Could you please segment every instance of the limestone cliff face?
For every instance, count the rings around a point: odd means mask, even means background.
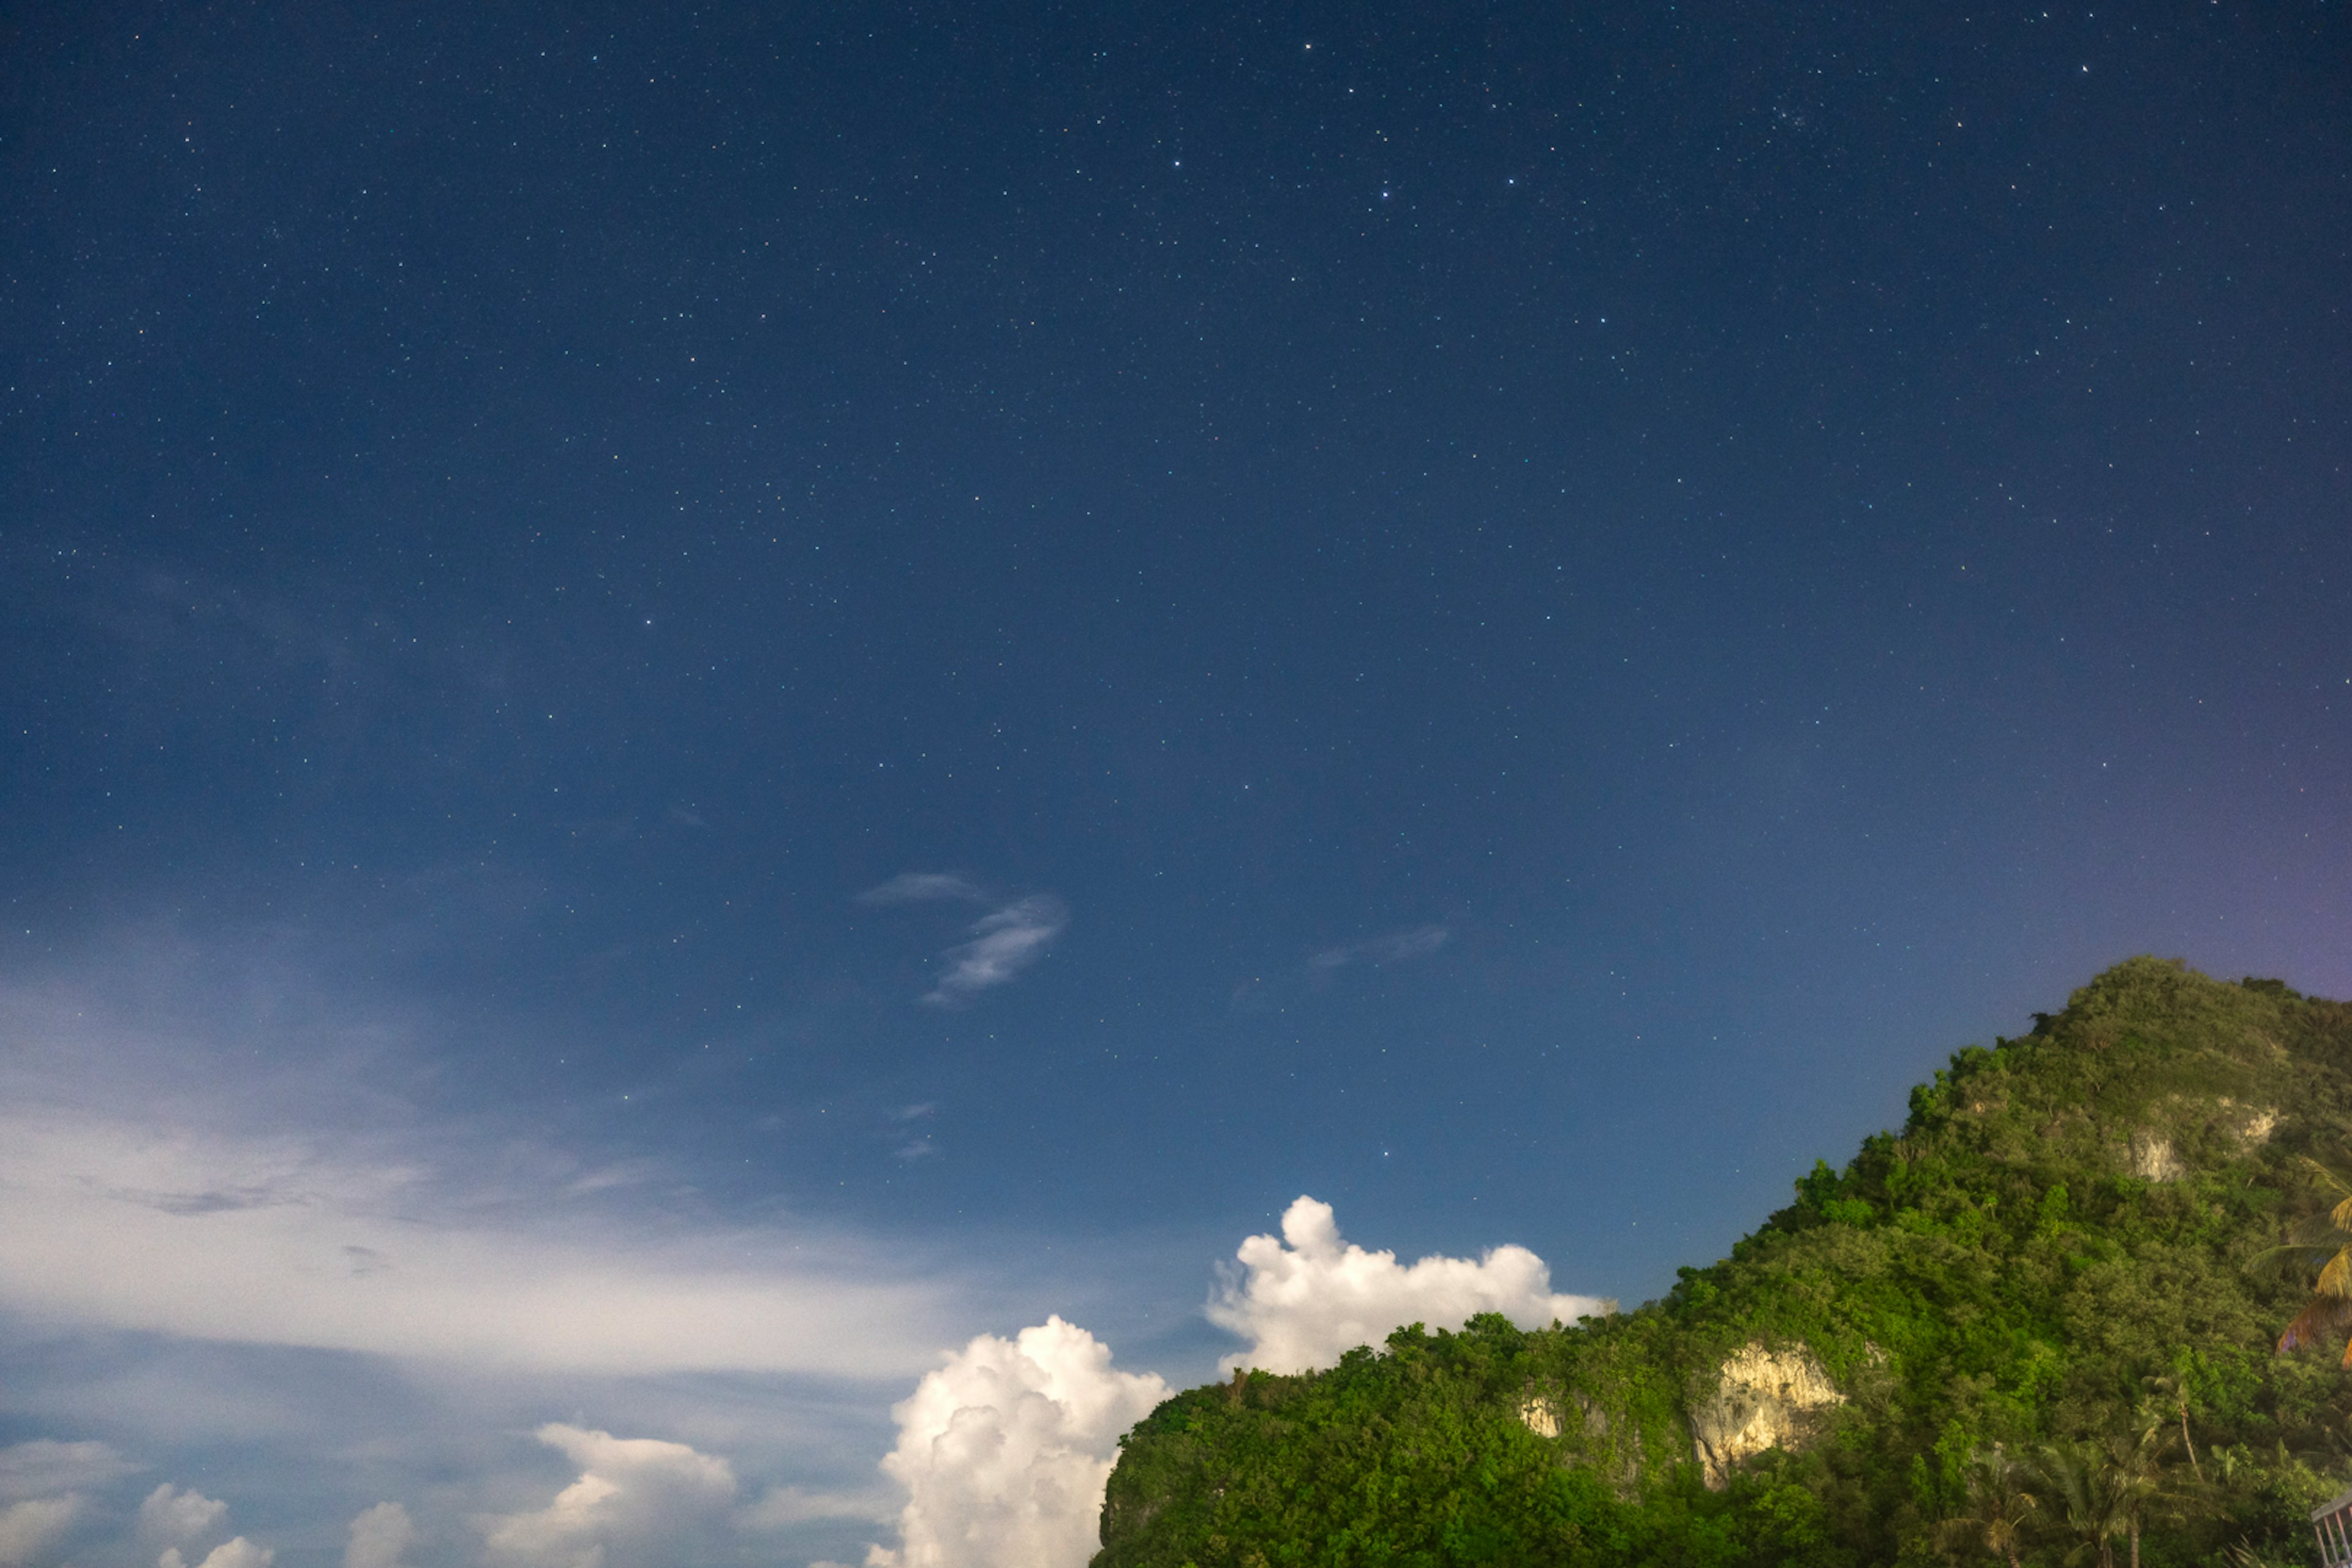
[[[1696,1457],[1709,1489],[1721,1489],[1733,1465],[1769,1448],[1790,1445],[1809,1435],[1820,1411],[1846,1402],[1816,1358],[1801,1345],[1773,1351],[1753,1341],[1722,1363],[1714,1391],[1696,1401],[1689,1414]]]

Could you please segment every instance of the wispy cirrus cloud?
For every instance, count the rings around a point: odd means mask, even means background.
[[[856,896],[858,903],[875,906],[947,900],[986,902],[986,894],[969,879],[952,873],[904,872]]]
[[[1444,924],[1429,923],[1354,942],[1330,946],[1318,950],[1308,958],[1309,969],[1325,973],[1358,963],[1385,964],[1405,962],[1435,952],[1448,942],[1451,933]]]
[[[1036,894],[1014,901],[982,918],[971,928],[973,940],[950,949],[945,955],[949,968],[922,1001],[940,1007],[962,1005],[982,991],[1009,983],[1044,956],[1051,943],[1067,925],[1067,905],[1051,894]]]
[[[1003,903],[968,928],[971,940],[948,949],[943,957],[945,967],[931,989],[919,999],[929,1005],[952,1008],[965,1005],[980,993],[1011,982],[1040,960],[1068,922],[1067,904],[1052,893],[1036,893]],[[856,902],[872,907],[944,901],[991,903],[996,900],[979,884],[956,873],[908,871],[857,895]]]

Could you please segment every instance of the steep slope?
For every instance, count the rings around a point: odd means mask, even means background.
[[[2158,1430],[2168,1463],[2140,1515],[2150,1567],[2214,1561],[2227,1546],[2308,1561],[2307,1509],[2346,1481],[2352,1383],[2329,1352],[2278,1357],[2272,1342],[2305,1298],[2308,1274],[2258,1267],[2292,1219],[2326,1206],[2305,1155],[2342,1165],[2352,1147],[2352,1005],[2300,997],[2277,982],[2223,983],[2144,957],[2109,969],[2024,1037],[1965,1050],[1913,1097],[1903,1131],[1872,1137],[1843,1172],[1818,1163],[1787,1207],[1712,1267],[1685,1270],[1669,1296],[1627,1314],[1528,1333],[1490,1316],[1454,1334],[1405,1329],[1322,1374],[1255,1374],[1177,1395],[1133,1429],[1108,1487],[1097,1568],[1483,1563],[1838,1565],[1948,1562],[1938,1522],[1970,1511],[1970,1463],[1992,1447],[2051,1465],[2049,1445]],[[2076,1543],[2055,1483],[2041,1479],[2027,1560],[2056,1563]]]

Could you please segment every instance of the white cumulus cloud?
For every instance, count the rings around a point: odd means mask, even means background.
[[[80,1513],[84,1501],[77,1493],[58,1497],[24,1500],[0,1507],[0,1566],[16,1568],[33,1562],[63,1537]]]
[[[983,917],[971,928],[973,940],[947,951],[948,969],[924,1000],[936,1005],[956,1005],[981,991],[1007,983],[1035,963],[1067,923],[1068,910],[1061,900],[1046,893],[1023,898]]]
[[[405,1509],[397,1502],[383,1501],[363,1510],[351,1521],[343,1568],[403,1568],[404,1555],[415,1540],[416,1531]]]
[[[268,1568],[274,1560],[275,1550],[258,1546],[241,1535],[215,1547],[194,1568]],[[179,1547],[165,1549],[158,1560],[157,1568],[190,1568]]]
[[[37,1438],[0,1449],[0,1568],[20,1568],[39,1559],[59,1542],[84,1512],[87,1500],[80,1489],[102,1485],[135,1469],[107,1445],[97,1441],[65,1442]]]
[[[1331,1206],[1302,1194],[1284,1212],[1281,1237],[1262,1234],[1246,1238],[1237,1252],[1241,1275],[1227,1280],[1207,1309],[1211,1321],[1249,1342],[1247,1349],[1223,1358],[1220,1366],[1294,1373],[1334,1365],[1349,1348],[1381,1344],[1391,1330],[1417,1321],[1435,1329],[1457,1329],[1473,1315],[1495,1310],[1526,1329],[1608,1312],[1612,1305],[1598,1298],[1551,1292],[1548,1267],[1538,1256],[1519,1246],[1499,1246],[1475,1260],[1433,1255],[1402,1266],[1392,1251],[1370,1251],[1341,1239]]]
[[[544,1509],[485,1521],[489,1560],[523,1568],[630,1568],[652,1561],[690,1561],[718,1553],[696,1551],[728,1528],[738,1483],[728,1460],[698,1452],[688,1445],[656,1439],[626,1439],[560,1423],[541,1426],[536,1436],[579,1465],[582,1474]]]
[[[178,1489],[166,1481],[146,1496],[138,1512],[141,1538],[153,1543],[185,1545],[222,1527],[229,1510],[226,1502],[204,1497],[194,1489]]]
[[[1109,1347],[1056,1316],[1011,1340],[982,1334],[923,1379],[911,1397],[894,1407],[900,1439],[882,1468],[908,1489],[898,1549],[872,1548],[867,1568],[1082,1568],[1097,1548],[1100,1509],[1118,1436],[1171,1393],[1160,1376],[1114,1371]]]

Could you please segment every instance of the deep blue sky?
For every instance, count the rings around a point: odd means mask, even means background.
[[[1138,7],[81,6],[14,15],[0,39],[0,981],[61,1016],[108,1010],[48,1102],[110,1106],[134,1081],[253,1137],[384,1126],[471,1159],[520,1142],[662,1177],[714,1226],[782,1215],[978,1284],[950,1339],[1073,1311],[1183,1382],[1225,1345],[1196,1315],[1213,1262],[1302,1191],[1333,1202],[1349,1236],[1411,1254],[1524,1242],[1565,1289],[1644,1299],[1779,1206],[1794,1174],[1899,1117],[1907,1084],[2134,951],[2348,994],[2352,384],[2352,33],[2336,5],[2226,3],[2085,9],[1744,5]],[[1009,908],[1059,931],[1010,980],[926,1003],[974,921]],[[100,1437],[169,1474],[171,1442],[56,1404],[0,1413],[5,1437]],[[959,876],[971,898],[859,903],[901,873]],[[68,1313],[16,1342],[104,1358]]]

